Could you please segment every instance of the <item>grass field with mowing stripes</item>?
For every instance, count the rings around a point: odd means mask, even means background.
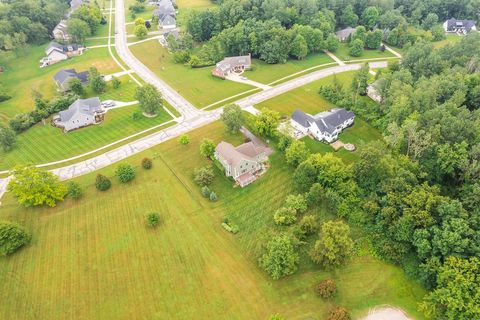
[[[98,125],[94,125],[79,129],[65,134],[60,128],[53,127],[48,120],[45,125],[40,123],[17,136],[17,142],[14,149],[9,152],[0,151],[0,169],[4,170],[9,169],[16,165],[29,163],[40,164],[60,160],[81,154],[95,149],[145,129],[162,123],[172,118],[163,110],[156,118],[149,118],[143,117],[139,120],[133,121],[132,116],[133,111],[138,109],[138,106],[130,106],[108,111],[105,117],[105,121]]]
[[[202,108],[218,101],[254,88],[252,86],[230,81],[220,79],[212,76],[211,72],[214,67],[197,68],[193,69],[187,66],[180,64],[174,64],[172,55],[155,40],[145,42],[131,46],[130,49],[137,58],[158,76],[165,81],[190,102],[198,108]]]
[[[136,180],[121,186],[113,175],[116,166],[105,168],[102,173],[112,177],[113,188],[105,193],[97,192],[92,185],[96,172],[76,179],[87,190],[80,201],[67,200],[52,209],[43,208],[29,209],[20,208],[9,195],[4,198],[0,218],[19,221],[33,233],[32,244],[8,258],[0,258],[0,318],[39,319],[113,319],[266,319],[274,313],[280,313],[288,319],[324,319],[331,306],[337,304],[347,307],[355,317],[365,314],[369,308],[379,304],[389,304],[400,307],[418,320],[423,319],[416,311],[416,304],[425,292],[420,287],[406,278],[400,269],[371,257],[360,232],[352,229],[358,244],[358,255],[345,267],[332,271],[324,271],[308,262],[303,252],[300,270],[295,275],[273,282],[257,265],[256,254],[268,230],[274,230],[272,215],[291,188],[292,169],[286,165],[281,154],[275,153],[271,159],[271,169],[259,180],[245,189],[232,188],[232,184],[219,171],[212,188],[219,196],[219,201],[213,204],[202,198],[191,177],[193,169],[208,163],[198,152],[201,139],[207,137],[217,142],[224,140],[237,145],[243,141],[243,137],[226,135],[221,121],[188,133],[192,142],[187,146],[180,145],[177,140],[171,140],[126,160],[137,167],[144,156],[155,157],[153,169],[148,171],[138,168]],[[339,290],[338,298],[326,302],[317,297],[312,288],[325,277],[335,277]],[[144,214],[157,210],[162,217],[158,230],[146,230]],[[240,233],[234,236],[221,228],[220,224],[226,215],[240,227]],[[322,206],[311,210],[321,221],[333,217]]]

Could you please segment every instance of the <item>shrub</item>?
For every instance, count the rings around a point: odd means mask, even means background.
[[[194,170],[194,179],[195,183],[201,186],[206,186],[210,185],[213,181],[215,176],[213,169],[209,166],[205,166]]]
[[[337,289],[335,280],[331,279],[325,279],[320,282],[316,287],[316,291],[319,296],[325,299],[331,298],[335,296],[337,292]]]
[[[287,135],[283,134],[282,133],[279,137],[277,145],[277,147],[280,151],[284,151],[292,144],[293,140],[293,138]]]
[[[120,164],[117,168],[115,173],[121,183],[126,183],[134,179],[135,175],[135,170],[132,165],[126,164]]]
[[[179,143],[183,145],[185,145],[189,144],[190,140],[188,135],[184,134],[179,137]]]
[[[260,265],[272,278],[276,280],[283,276],[290,275],[296,271],[299,258],[298,253],[291,239],[288,235],[277,235],[272,237],[266,245],[264,253],[259,260]]]
[[[132,120],[135,121],[139,120],[142,116],[140,111],[136,110],[137,111],[132,112]]]
[[[290,225],[296,221],[296,213],[295,209],[291,208],[283,207],[279,209],[274,213],[274,220],[277,225]]]
[[[118,89],[120,87],[121,83],[121,82],[118,78],[114,77],[112,77],[111,81],[113,90],[114,89]]]
[[[300,213],[302,213],[306,211],[308,207],[307,206],[307,202],[305,198],[302,194],[297,194],[299,195],[288,195],[285,201],[285,207],[287,208],[291,208],[295,210]]]
[[[75,182],[71,181],[67,184],[67,194],[74,199],[78,199],[82,196],[83,192],[79,184]]]
[[[148,170],[152,168],[153,164],[151,159],[146,157],[147,158],[143,158],[141,164],[144,169]]]
[[[207,158],[211,158],[213,155],[215,150],[215,146],[214,142],[210,139],[203,139],[200,146],[200,154]]]
[[[202,187],[201,190],[202,195],[206,198],[210,198],[210,194],[211,192],[209,188],[208,189],[208,185],[207,187],[206,185]]]
[[[4,221],[0,221],[0,255],[5,256],[13,253],[21,247],[26,244],[31,240],[31,236],[24,228],[17,224],[12,222]]]
[[[315,233],[318,229],[318,224],[314,215],[305,215],[302,219],[299,224],[300,228],[304,233],[306,235],[311,235]]]
[[[348,312],[345,308],[341,307],[336,307],[330,311],[327,320],[351,320],[351,318]]]
[[[218,200],[218,198],[215,192],[211,191],[213,192],[211,192],[209,197],[210,201],[214,202]]]
[[[151,212],[146,215],[146,222],[147,226],[153,228],[157,227],[160,221],[160,216],[159,214],[155,212]]]
[[[101,174],[97,174],[96,179],[95,185],[98,191],[105,191],[109,189],[111,186],[111,182],[109,178]]]

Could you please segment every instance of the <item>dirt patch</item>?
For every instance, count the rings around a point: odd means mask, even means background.
[[[404,313],[401,309],[385,306],[387,307],[380,307],[374,308],[370,310],[369,311],[367,316],[360,319],[361,320],[414,320],[414,319],[407,316],[405,312]]]
[[[336,151],[337,151],[342,148],[346,149],[346,150],[351,152],[355,150],[355,145],[348,143],[344,143],[340,140],[338,140],[330,144],[331,147]]]

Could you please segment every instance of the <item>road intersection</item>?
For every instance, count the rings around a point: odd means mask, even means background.
[[[219,119],[223,109],[222,107],[209,111],[199,110],[149,69],[131,53],[128,46],[125,19],[124,0],[115,0],[115,48],[121,60],[145,82],[153,85],[161,92],[164,99],[182,115],[174,120],[178,123],[167,128],[138,139],[101,154],[85,160],[59,168],[50,170],[62,180],[68,180],[103,168],[166,141],[213,122]],[[354,63],[350,64],[338,63],[339,65],[312,72],[258,92],[233,102],[254,115],[257,111],[254,106],[259,103],[317,80],[339,73],[361,69],[362,63]],[[0,179],[0,199],[5,192],[10,177]],[[387,61],[375,61],[377,67],[385,66]],[[57,161],[53,163],[46,163],[37,166],[48,166],[52,164],[60,163],[63,161]]]

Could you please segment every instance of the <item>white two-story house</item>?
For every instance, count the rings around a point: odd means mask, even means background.
[[[330,143],[338,139],[338,135],[346,128],[352,125],[355,117],[354,113],[342,108],[331,109],[331,110],[319,113],[313,116],[305,113],[298,109],[292,114],[291,121],[291,126],[305,135],[310,134],[320,141],[324,141]]]

